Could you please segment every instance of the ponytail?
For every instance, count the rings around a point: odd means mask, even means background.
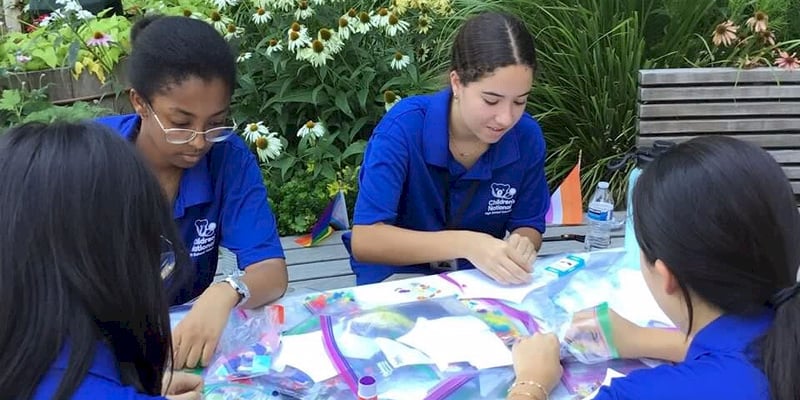
[[[771,302],[775,312],[775,320],[763,339],[761,348],[762,368],[768,379],[770,387],[771,399],[776,400],[800,400],[800,346],[800,296],[796,296],[800,290],[800,282],[782,290],[775,295]]]

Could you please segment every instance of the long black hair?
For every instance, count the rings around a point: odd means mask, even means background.
[[[751,345],[759,348],[760,356],[754,360],[764,371],[770,383],[772,398],[776,400],[800,400],[800,325],[800,299],[797,295],[796,275],[800,261],[800,219],[791,186],[778,163],[767,152],[752,144],[722,136],[707,136],[694,139],[679,145],[650,163],[637,181],[633,196],[635,232],[644,256],[651,263],[661,259],[674,275],[686,300],[690,321],[693,317],[693,308],[689,292],[693,293],[726,313],[740,315],[753,315],[764,311],[766,305],[775,308],[775,321],[764,337]]]
[[[57,123],[52,125],[28,124],[13,128],[0,137],[0,227],[3,239],[0,243],[0,359],[0,365],[8,366],[0,376],[0,392],[3,398],[20,399],[32,397],[40,381],[64,348],[70,349],[68,365],[53,399],[69,399],[85,377],[99,343],[105,343],[117,358],[123,384],[132,386],[142,393],[160,395],[164,370],[172,356],[169,316],[160,274],[162,234],[175,235],[170,213],[159,184],[130,144],[106,128],[94,123],[67,124]]]

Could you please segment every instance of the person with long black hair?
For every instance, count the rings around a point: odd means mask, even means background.
[[[633,198],[635,232],[641,251],[643,278],[659,306],[678,328],[679,332],[639,327],[613,313],[611,318],[613,340],[623,358],[659,358],[677,363],[632,372],[627,377],[614,379],[610,385],[601,389],[595,399],[658,399],[800,400],[800,285],[796,281],[800,256],[800,218],[791,186],[779,164],[764,150],[752,144],[724,136],[705,136],[680,144],[651,163],[636,182]],[[509,392],[509,399],[545,399],[560,377],[558,342],[553,335],[539,335],[520,341],[513,350],[517,381]]]
[[[0,376],[0,396],[4,399],[134,399],[166,396],[175,400],[201,399],[202,382],[198,376],[170,373],[172,351],[168,305],[162,282],[162,256],[172,251],[169,238],[177,236],[165,198],[157,181],[135,149],[111,130],[95,123],[68,124],[58,123],[52,125],[28,124],[11,129],[0,137],[0,255],[0,365],[5,366]]]

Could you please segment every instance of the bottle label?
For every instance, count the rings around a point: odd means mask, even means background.
[[[587,211],[587,217],[592,220],[597,221],[611,221],[613,218],[613,208],[610,204],[604,203],[591,203]]]

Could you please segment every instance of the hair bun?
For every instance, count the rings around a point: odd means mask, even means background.
[[[163,17],[157,14],[150,14],[152,15],[147,15],[138,20],[131,28],[130,39],[132,44],[135,44],[137,39],[143,30],[156,20],[157,20]]]

